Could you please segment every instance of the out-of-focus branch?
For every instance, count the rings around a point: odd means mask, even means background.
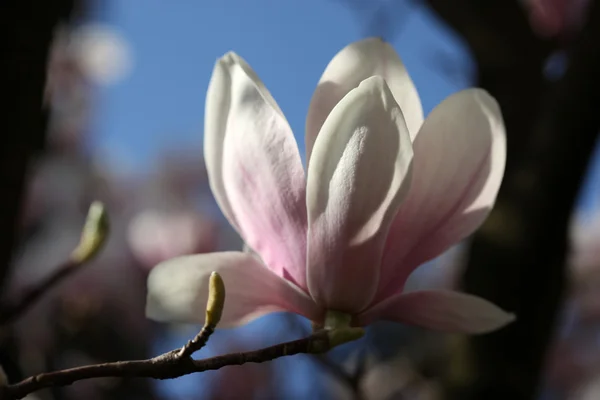
[[[80,265],[72,260],[69,259],[56,268],[53,273],[25,291],[21,297],[17,300],[0,306],[0,326],[6,325],[11,323],[22,315],[42,297],[46,293],[52,288],[76,271]]]
[[[302,339],[283,343],[253,351],[233,353],[201,360],[195,360],[190,357],[180,357],[181,349],[177,349],[153,358],[144,360],[114,362],[80,367],[36,375],[26,379],[18,383],[0,388],[0,400],[10,400],[22,398],[28,394],[44,388],[69,385],[80,380],[103,377],[121,377],[125,378],[144,377],[158,379],[171,379],[194,373],[219,369],[225,366],[267,362],[281,357],[304,353],[320,353],[329,350],[332,346],[330,339],[330,331],[321,331]]]
[[[446,397],[465,399],[533,399],[538,389],[540,375],[566,281],[565,262],[568,223],[600,126],[600,34],[600,12],[598,2],[593,3],[588,23],[569,55],[569,65],[563,77],[555,84],[546,83],[543,74],[543,65],[553,45],[536,38],[528,30],[526,17],[516,2],[463,0],[450,4],[441,0],[427,0],[438,14],[463,36],[472,49],[479,69],[480,85],[488,90],[499,100],[506,122],[509,148],[506,174],[495,208],[487,222],[474,239],[464,280],[466,290],[484,297],[517,314],[517,322],[497,333],[461,340],[455,353],[461,364],[451,368],[462,373],[450,375]]]
[[[543,40],[537,37],[531,29],[528,18],[518,1],[489,0],[485,2],[474,0],[457,0],[453,2],[447,2],[443,0],[424,0],[441,18],[466,40],[479,63],[501,67],[508,67],[515,64],[524,64],[533,59],[543,59],[556,45],[553,41]]]
[[[450,2],[443,0],[424,0],[438,15],[446,23],[464,39],[472,52],[477,68],[478,86],[486,89],[496,98],[501,106],[509,137],[507,144],[508,158],[506,168],[508,174],[515,167],[517,158],[523,156],[524,149],[520,141],[531,133],[540,102],[546,93],[547,85],[543,75],[543,69],[548,57],[557,47],[554,41],[541,39],[534,34],[530,27],[528,18],[518,1],[494,0],[458,0]]]
[[[411,16],[411,12],[419,0],[407,0],[392,2],[366,1],[358,0],[334,0],[338,3],[344,6],[353,13],[356,19],[360,23],[363,35],[368,36],[379,36],[390,42],[396,37],[400,35],[407,22]]]
[[[6,305],[0,305],[0,326],[8,324],[24,313],[46,293],[69,276],[78,270],[95,256],[103,246],[108,235],[108,217],[103,205],[95,201],[90,208],[86,222],[82,232],[80,242],[67,261],[55,269],[53,273],[30,288],[17,300]]]

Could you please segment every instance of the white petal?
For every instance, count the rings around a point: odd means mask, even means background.
[[[366,80],[353,90],[335,107],[324,125],[316,142],[308,171],[307,188],[307,202],[309,218],[308,273],[308,287],[313,298],[319,303],[330,309],[355,313],[366,306],[373,297],[379,278],[379,268],[383,246],[391,219],[396,212],[409,187],[412,152],[410,139],[401,111],[382,77],[373,77]]]
[[[423,112],[418,94],[411,79],[408,74],[404,65],[392,46],[378,38],[368,38],[349,45],[336,54],[326,68],[321,78],[311,101],[306,122],[306,149],[307,159],[310,158],[314,142],[324,122],[335,105],[351,90],[355,88],[364,80],[372,76],[382,76],[386,81],[396,101],[403,112],[406,124],[412,137],[416,134],[423,121]]]
[[[306,229],[305,182],[304,172],[298,149],[290,127],[270,94],[246,62],[235,54],[230,53],[217,61],[207,94],[205,132],[205,158],[211,188],[223,212],[251,248],[259,254],[269,268],[305,288]]]
[[[494,331],[512,322],[515,318],[514,314],[508,313],[486,300],[469,294],[443,290],[423,290],[393,296],[358,316],[359,325],[367,325],[378,320],[389,320],[445,332],[478,334]]]
[[[408,196],[392,225],[386,246],[383,274],[378,299],[400,291],[408,275],[419,265],[435,257],[473,232],[486,218],[494,203],[503,176],[506,156],[505,132],[500,110],[495,100],[486,92],[480,89],[470,89],[452,95],[433,110],[426,120],[413,143],[414,151],[414,171],[413,182]]]
[[[146,313],[149,318],[163,322],[204,323],[206,305],[208,294],[209,277],[212,271],[218,272],[224,281],[226,296],[222,318],[219,327],[229,327],[243,324],[268,313],[280,311],[293,312],[314,320],[319,320],[321,313],[309,296],[300,289],[263,266],[255,257],[239,252],[223,252],[179,257],[162,263],[155,267],[149,275]]]

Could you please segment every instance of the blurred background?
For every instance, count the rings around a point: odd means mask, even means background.
[[[409,288],[452,287],[480,295],[519,315],[518,322],[499,332],[474,338],[439,334],[383,322],[369,328],[366,337],[323,356],[295,356],[257,365],[235,366],[167,381],[98,379],[34,394],[29,399],[497,399],[600,400],[600,152],[595,143],[600,124],[600,6],[593,0],[287,0],[164,1],[160,0],[5,0],[0,6],[0,84],[5,100],[0,151],[0,301],[9,303],[63,262],[77,243],[90,202],[97,199],[105,202],[112,221],[111,237],[98,259],[56,287],[25,314],[0,330],[0,364],[12,382],[36,373],[91,363],[149,357],[183,345],[200,327],[157,324],[144,318],[146,274],[159,262],[178,255],[241,248],[241,240],[222,217],[208,187],[202,156],[204,97],[215,60],[232,49],[250,62],[284,111],[303,152],[305,116],[314,87],[328,62],[345,45],[368,36],[379,36],[391,43],[402,57],[418,89],[426,113],[450,94],[472,85],[483,87],[499,100],[507,126],[508,156],[506,173],[495,210],[476,236],[414,272]],[[310,334],[308,322],[292,315],[269,315],[239,329],[218,330],[198,357],[254,349]]]

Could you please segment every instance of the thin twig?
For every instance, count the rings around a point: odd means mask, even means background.
[[[203,348],[214,331],[214,327],[209,325],[205,325],[201,330],[192,340],[188,341],[186,345],[182,347],[177,356],[181,358],[192,356],[191,355],[195,352]]]
[[[190,357],[179,357],[181,349],[177,349],[147,360],[124,361],[84,366],[36,375],[17,383],[0,388],[0,400],[11,400],[20,399],[31,393],[45,388],[69,385],[77,381],[94,378],[105,377],[135,378],[142,377],[158,379],[171,379],[194,373],[212,370],[216,370],[229,365],[241,365],[247,363],[260,363],[286,356],[304,353],[320,353],[328,351],[332,345],[327,331],[320,331],[302,339],[283,343],[253,351],[226,354],[202,360],[195,360]]]
[[[84,366],[36,375],[10,385],[0,381],[0,400],[11,400],[20,399],[31,393],[45,388],[69,385],[80,380],[104,377],[118,377],[123,378],[144,377],[158,379],[171,379],[193,373],[219,369],[229,365],[241,365],[247,363],[260,363],[286,356],[304,353],[316,354],[325,352],[338,345],[358,339],[364,335],[364,329],[355,327],[340,327],[333,329],[321,330],[303,339],[283,343],[253,351],[229,354],[201,360],[194,360],[191,355],[204,346],[219,322],[222,315],[226,293],[223,280],[218,273],[213,272],[210,277],[205,323],[200,333],[181,348],[173,350],[153,358],[144,360],[122,361]],[[66,277],[96,254],[106,238],[108,227],[107,217],[103,207],[97,203],[97,207],[92,206],[89,217],[83,232],[80,244],[73,253],[70,260],[49,277],[26,294],[20,302],[1,317],[8,320],[19,315],[38,299],[51,287]]]
[[[55,268],[53,273],[30,288],[16,301],[0,306],[0,327],[12,322],[24,313],[41,298],[44,294],[75,272],[95,257],[105,242],[108,234],[108,217],[104,206],[99,202],[94,202],[90,207],[82,232],[79,244],[72,253],[68,260]]]
[[[0,309],[0,326],[9,324],[23,314],[43,296],[47,292],[73,273],[79,269],[81,264],[69,259],[60,266],[56,268],[54,273],[40,281],[30,288],[16,301],[8,304]]]

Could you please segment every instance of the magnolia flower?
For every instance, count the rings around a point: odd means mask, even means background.
[[[225,252],[176,258],[158,265],[148,278],[147,316],[158,321],[203,322],[210,271],[220,272],[228,290],[221,326],[236,326],[271,312],[286,311],[299,314],[321,325],[329,315],[342,314],[355,326],[364,326],[378,320],[391,320],[438,330],[480,333],[496,329],[510,322],[514,317],[481,298],[456,292],[439,290],[402,292],[407,278],[414,269],[472,233],[485,219],[493,205],[503,174],[505,159],[505,134],[500,110],[494,99],[482,89],[469,89],[450,96],[431,112],[425,122],[418,94],[401,60],[390,45],[375,37],[348,45],[332,59],[320,80],[308,112],[305,135],[308,164],[306,175],[292,131],[280,108],[251,67],[239,56],[230,52],[217,61],[207,92],[205,122],[205,158],[211,189],[226,217],[252,251],[248,252]]]

